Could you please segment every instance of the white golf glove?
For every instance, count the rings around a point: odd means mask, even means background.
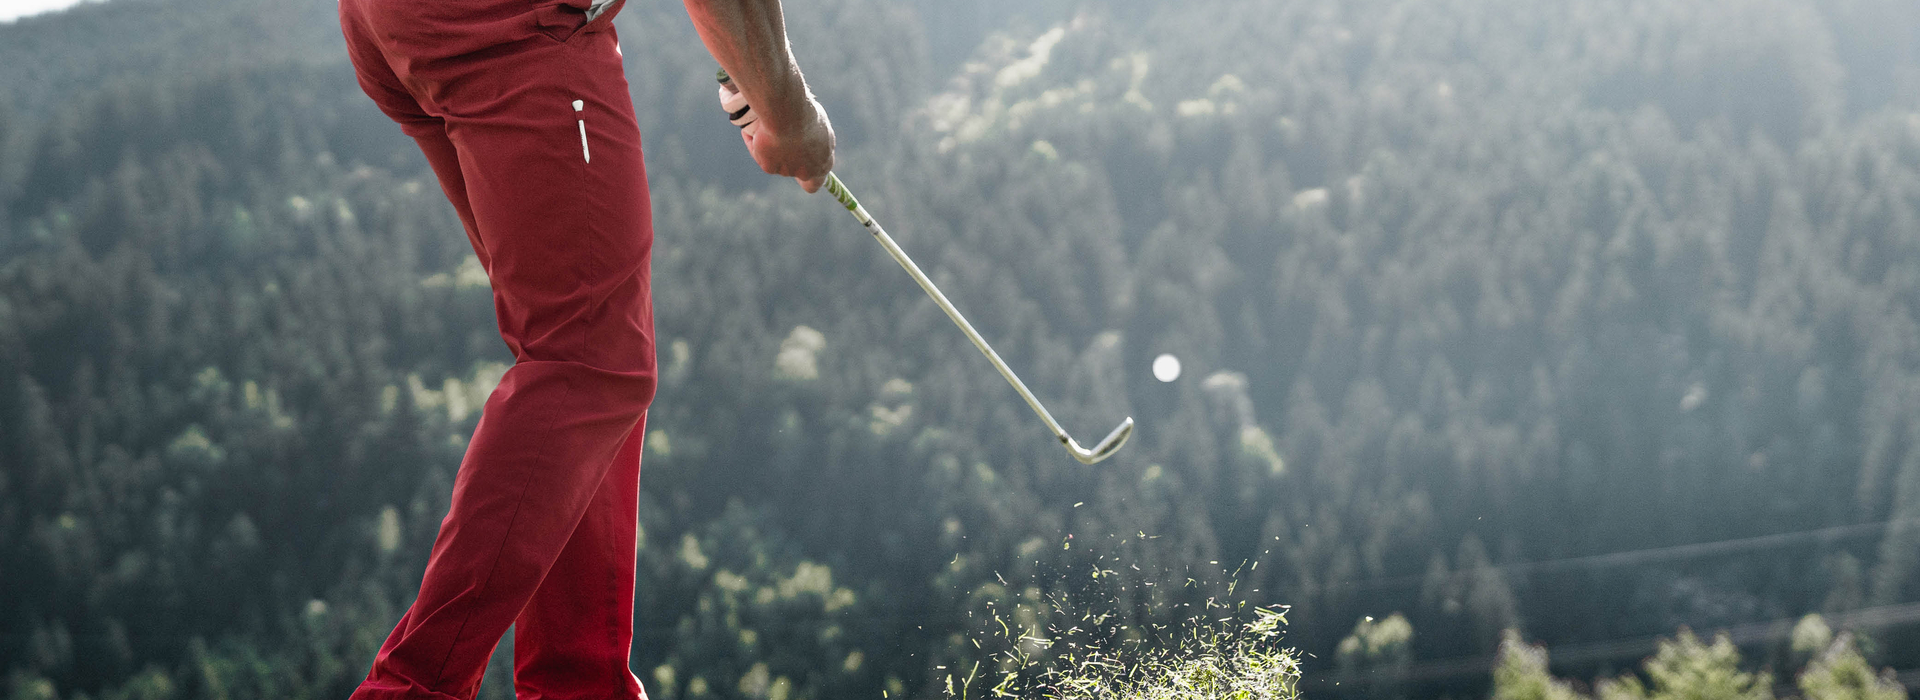
[[[726,83],[719,86],[718,93],[723,110],[728,114],[729,122],[739,127],[750,135],[760,127],[757,123],[758,116],[747,102],[745,96],[741,93],[730,83]]]

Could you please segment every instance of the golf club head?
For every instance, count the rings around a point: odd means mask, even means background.
[[[1127,417],[1124,421],[1098,443],[1090,450],[1080,447],[1077,442],[1069,438],[1065,441],[1069,450],[1077,460],[1084,464],[1093,464],[1105,459],[1119,450],[1130,437],[1134,424],[1132,417]]]

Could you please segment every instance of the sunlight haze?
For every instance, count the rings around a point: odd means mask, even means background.
[[[41,14],[65,9],[86,0],[8,0],[0,3],[0,23],[11,22],[23,17]]]

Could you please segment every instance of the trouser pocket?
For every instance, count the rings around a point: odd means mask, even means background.
[[[534,5],[532,14],[537,30],[558,42],[565,43],[589,24],[586,14],[589,0],[529,0]]]
[[[590,19],[588,13],[592,4],[591,0],[530,0],[534,5],[535,22],[540,31],[556,41],[567,43],[575,34],[600,31],[609,26],[613,18],[625,4],[625,0],[616,0]]]
[[[610,25],[614,16],[623,8],[627,0],[616,0],[610,3],[581,30],[588,32],[600,31]]]

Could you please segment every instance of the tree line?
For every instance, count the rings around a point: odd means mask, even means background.
[[[1287,634],[1311,679],[1495,654],[1509,630],[1548,648],[1874,608],[1913,602],[1920,533],[1920,382],[1920,237],[1920,11],[1893,0],[1530,3],[1517,0],[982,4],[837,0],[788,10],[797,53],[844,137],[839,172],[1074,434],[1091,434],[1130,414],[1141,424],[1129,448],[1095,469],[1072,463],[925,296],[833,205],[757,175],[712,103],[711,65],[675,2],[632,0],[618,22],[652,173],[661,382],[645,454],[635,670],[660,699],[941,696],[947,677],[1032,636],[1151,641],[1217,600],[1289,606]],[[4,28],[0,36],[55,35],[101,49],[0,76],[0,389],[0,642],[11,698],[344,696],[414,591],[476,412],[509,359],[492,329],[490,294],[424,162],[355,87],[321,2],[267,11],[230,0],[118,1]],[[1872,666],[1915,666],[1912,628],[1843,629]],[[1394,692],[1455,697],[1505,692],[1485,671],[1403,681]],[[185,38],[212,21],[276,27],[225,52]],[[1573,677],[1618,676],[1631,656],[1562,666]],[[1187,372],[1164,384],[1146,370],[1157,354],[1176,354]],[[507,667],[498,663],[482,694],[509,697]],[[1752,539],[1842,527],[1845,538]],[[50,74],[88,81],[72,94],[47,88]]]

